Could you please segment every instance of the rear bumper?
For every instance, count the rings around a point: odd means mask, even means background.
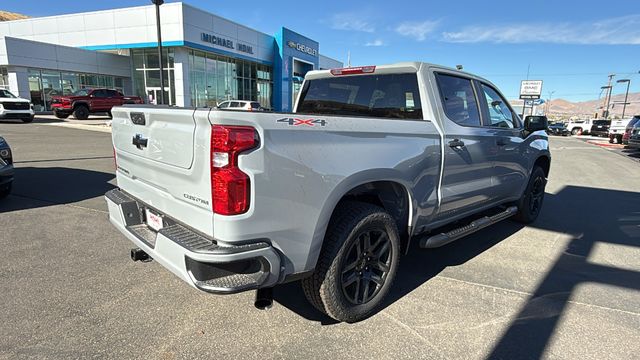
[[[275,285],[280,279],[280,254],[267,242],[258,240],[238,246],[220,246],[215,239],[208,238],[168,217],[164,217],[165,227],[156,233],[145,224],[144,211],[147,205],[118,189],[113,189],[105,195],[109,210],[109,217],[112,224],[137,246],[159,263],[192,286],[203,291],[220,294],[235,293]]]

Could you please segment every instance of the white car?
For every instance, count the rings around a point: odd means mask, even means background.
[[[229,110],[242,111],[265,111],[262,107],[259,102],[255,101],[235,100],[230,100],[220,103],[218,106],[219,109]]]
[[[623,136],[628,125],[631,122],[632,118],[628,118],[630,119],[613,120],[609,129],[609,143],[617,142],[619,144],[623,144]]]
[[[32,122],[35,114],[32,106],[29,100],[17,97],[9,91],[4,89],[0,89],[0,119],[19,119],[26,123]]]
[[[591,128],[593,124],[593,120],[568,120],[570,121],[565,124],[567,125],[567,129],[571,132],[572,135],[585,135],[590,133]]]

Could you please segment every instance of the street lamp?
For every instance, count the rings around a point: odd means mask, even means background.
[[[555,91],[550,91],[548,92],[548,96],[545,113],[547,116],[551,109],[551,98],[556,91],[554,90]]]
[[[163,70],[163,53],[161,32],[160,9],[160,5],[164,4],[164,0],[150,0],[155,5],[156,9],[156,17],[158,52],[159,60],[160,82],[161,87],[160,92],[160,104],[163,105],[165,104],[165,97],[164,92],[165,86]]]
[[[622,119],[624,119],[626,108],[628,97],[629,90],[630,84],[630,79],[619,79],[621,80],[617,80],[617,83],[626,83],[627,85],[625,96],[625,99],[623,105]]]

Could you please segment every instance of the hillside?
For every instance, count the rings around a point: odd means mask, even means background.
[[[578,117],[592,116],[597,112],[601,113],[601,108],[603,103],[603,99],[580,102],[572,102],[562,99],[552,99],[550,107],[549,114],[563,117],[580,116]],[[627,100],[630,104],[626,108],[626,117],[637,114],[640,114],[640,93],[630,93]],[[611,116],[615,116],[620,117],[622,113],[625,94],[618,94],[611,97],[611,101],[612,107],[610,108]],[[620,102],[620,104],[616,104],[616,102]]]
[[[0,21],[9,21],[22,19],[29,18],[28,16],[20,14],[0,10]]]

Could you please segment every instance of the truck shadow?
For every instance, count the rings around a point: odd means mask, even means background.
[[[12,194],[7,198],[0,201],[0,213],[19,210],[45,207],[54,205],[74,203],[102,196],[108,191],[116,187],[109,183],[115,178],[115,174],[89,170],[63,167],[16,167]]]
[[[491,358],[540,358],[553,336],[556,326],[576,287],[585,283],[603,284],[640,291],[640,272],[591,263],[587,259],[597,242],[639,247],[640,241],[640,193],[573,186],[568,186],[556,194],[546,194],[543,211],[532,227],[569,235],[573,238],[550,267],[550,271],[545,274],[536,289],[532,289],[531,295],[500,339],[496,341]],[[443,247],[429,250],[420,249],[414,239],[409,254],[401,258],[400,268],[394,285],[383,308],[389,306],[425,283],[450,266],[461,265],[481,254],[523,229],[523,225],[507,220]],[[329,325],[337,322],[310,308],[298,283],[292,283],[276,288],[275,300],[292,311],[307,319]]]

